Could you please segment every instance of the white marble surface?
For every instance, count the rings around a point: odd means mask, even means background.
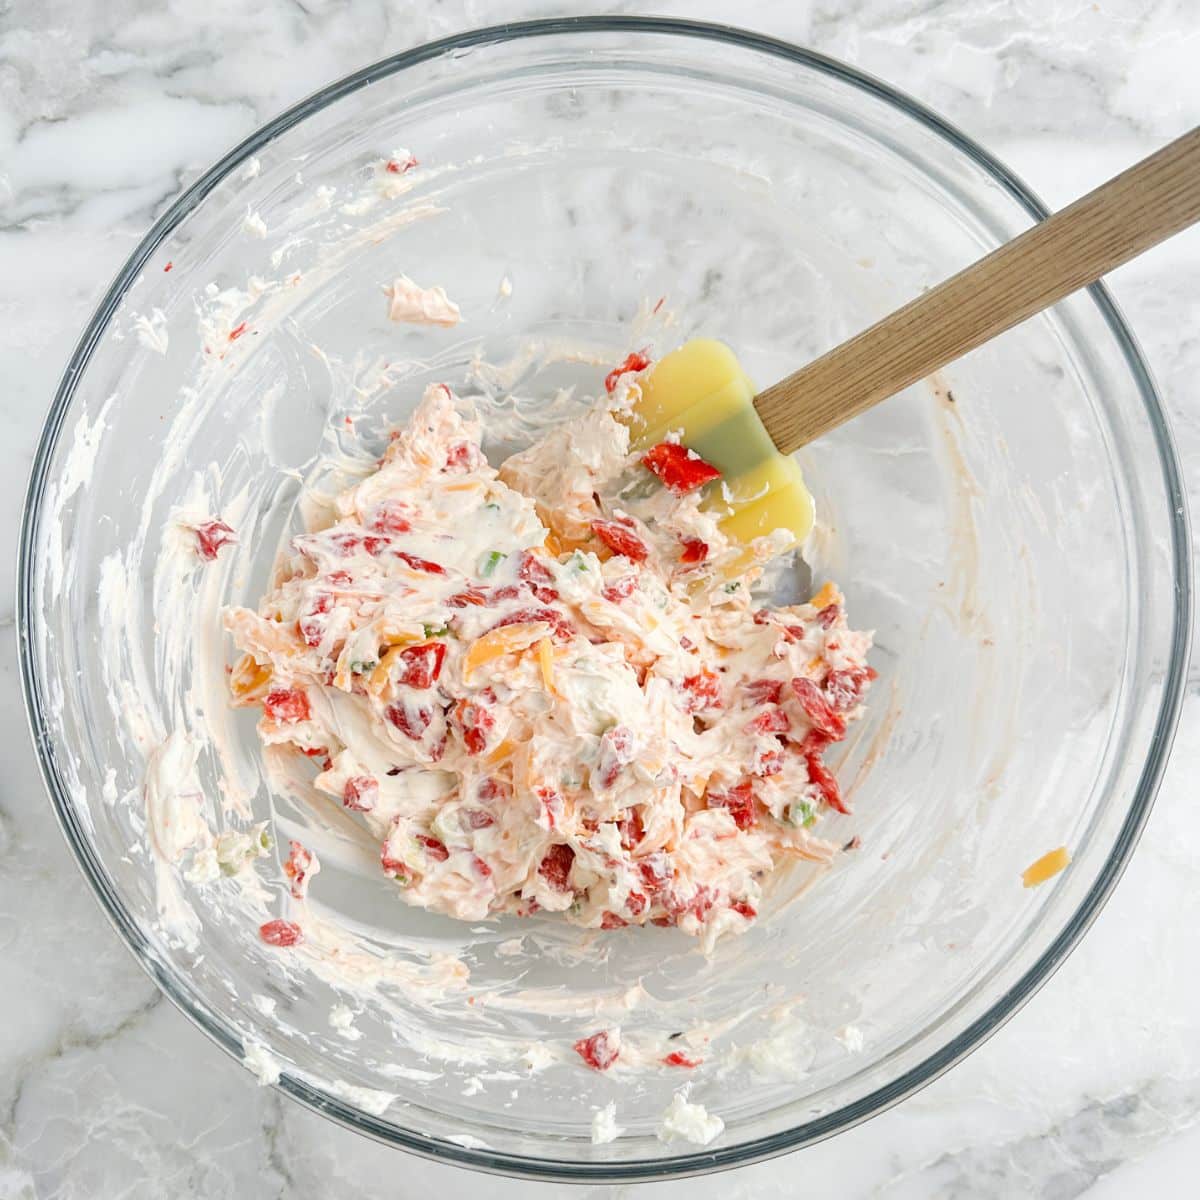
[[[259,5],[230,0],[0,0],[0,407],[6,435],[0,443],[1,622],[10,629],[13,560],[21,492],[40,424],[69,349],[110,277],[161,208],[212,159],[288,103],[371,59],[471,26],[570,10],[541,0],[264,0]],[[161,998],[100,915],[55,827],[26,741],[11,634],[0,645],[0,719],[10,731],[0,791],[0,1197],[264,1197],[541,1196],[566,1190],[493,1180],[399,1155],[345,1132],[254,1084]],[[1025,1011],[966,1062],[906,1104],[841,1137],[798,1155],[710,1180],[632,1189],[587,1188],[575,1195],[671,1197],[1066,1197],[1195,1196],[1200,1146],[1200,813],[1192,784],[1200,767],[1200,703],[1187,709],[1171,769],[1141,848],[1118,892],[1080,949]],[[1200,7],[1191,0],[814,0],[659,3],[610,6],[735,22],[815,47],[879,74],[939,109],[1007,161],[1051,203],[1061,203],[1200,120]],[[1200,232],[1190,232],[1115,275],[1112,287],[1142,341],[1174,418],[1194,496],[1200,493],[1200,422],[1193,393],[1200,374]]]

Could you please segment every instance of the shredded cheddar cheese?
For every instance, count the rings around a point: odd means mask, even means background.
[[[1071,863],[1071,855],[1065,847],[1059,847],[1045,854],[1024,870],[1022,880],[1024,888],[1032,888],[1045,882],[1066,868]]]

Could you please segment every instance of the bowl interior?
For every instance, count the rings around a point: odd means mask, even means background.
[[[707,334],[728,340],[760,383],[779,377],[1029,225],[1029,205],[969,148],[888,93],[826,62],[736,36],[644,24],[487,38],[375,68],[370,87],[335,89],[226,162],[152,236],[92,330],[49,423],[31,494],[23,583],[28,681],[38,743],[71,840],[122,931],[169,993],[233,1050],[264,1046],[293,1094],[396,1144],[529,1173],[649,1175],[747,1159],[819,1136],[867,1115],[953,1060],[1017,1004],[1077,936],[1117,874],[1145,815],[1173,720],[1186,627],[1181,527],[1162,417],[1135,352],[1099,292],[1072,298],[801,453],[822,522],[806,554],[815,576],[840,582],[855,626],[876,629],[878,682],[868,714],[837,765],[856,814],[827,823],[828,836],[863,842],[818,881],[796,872],[777,881],[765,920],[706,959],[684,935],[656,929],[589,934],[540,919],[462,925],[404,907],[375,867],[376,851],[350,824],[316,812],[306,789],[266,779],[252,715],[227,708],[221,605],[257,602],[282,541],[303,524],[303,494],[361,472],[431,380],[445,380],[481,405],[493,456],[519,445],[551,405],[565,420],[625,350]],[[157,863],[148,846],[142,787],[148,764],[172,732],[195,738],[205,817],[215,831],[263,821],[320,849],[312,953],[297,963],[257,941],[257,923],[280,911],[284,887],[274,858],[244,883],[196,884]],[[586,1072],[569,1051],[574,1038],[617,1023],[628,1037],[676,1031],[706,1059],[702,1068]],[[398,274],[445,286],[466,318],[452,331],[390,324],[382,287]],[[199,573],[172,548],[170,519],[179,509],[219,513],[239,531],[239,545]],[[708,1152],[655,1139],[659,1114],[682,1083],[727,1125]],[[1059,844],[1072,849],[1072,868],[1037,891],[1021,888],[1021,869]],[[614,1100],[624,1138],[591,1146],[592,1110]],[[416,172],[387,170],[402,146],[421,159]],[[344,1004],[354,1015],[350,1036],[329,1019]]]

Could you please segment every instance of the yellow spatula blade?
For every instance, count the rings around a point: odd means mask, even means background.
[[[752,405],[755,389],[731,350],[719,341],[696,338],[662,358],[640,384],[642,394],[630,417],[633,447],[645,450],[677,432],[686,446],[720,471],[723,479],[709,486],[703,504],[709,510],[729,512],[719,523],[728,536],[745,543],[781,528],[789,532],[797,544],[806,538],[814,523],[814,505],[795,460],[778,453]]]

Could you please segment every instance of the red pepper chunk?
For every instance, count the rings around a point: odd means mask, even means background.
[[[600,740],[596,769],[593,774],[593,780],[603,788],[607,789],[613,786],[623,767],[633,761],[635,754],[635,741],[633,733],[627,726],[617,725],[605,732]]]
[[[379,797],[379,784],[372,776],[361,775],[349,778],[344,785],[343,794],[343,803],[346,808],[353,811],[365,812],[373,810]]]
[[[555,581],[554,575],[540,558],[540,557],[529,550],[522,553],[518,570],[518,577],[525,582],[542,585],[552,585]]]
[[[651,361],[644,352],[635,351],[630,353],[623,361],[606,376],[604,383],[605,389],[608,394],[612,394],[615,390],[620,376],[626,373],[642,371],[650,366]]]
[[[316,596],[309,612],[297,621],[298,629],[303,640],[311,648],[319,647],[324,637],[327,622],[321,618],[330,612],[333,604],[333,597],[327,593],[321,593]]]
[[[818,611],[817,616],[817,620],[821,627],[827,630],[833,626],[841,616],[842,610],[840,605],[836,604],[831,604]]]
[[[755,908],[745,900],[737,900],[730,903],[730,910],[736,912],[748,921],[754,920],[757,916],[757,912]]]
[[[835,778],[822,761],[818,753],[811,753],[806,756],[806,763],[810,782],[819,789],[826,803],[837,812],[848,815],[850,810],[842,799],[839,786]]]
[[[567,639],[573,634],[574,628],[568,619],[560,612],[547,608],[525,608],[512,613],[492,626],[492,630],[515,624],[528,624],[542,622],[550,625],[554,636],[560,639]]]
[[[283,872],[290,882],[290,892],[295,899],[303,899],[306,893],[314,857],[299,841],[291,840],[289,844],[290,850],[289,857],[283,865]]]
[[[755,734],[784,733],[788,732],[790,728],[790,722],[786,713],[781,709],[773,706],[765,708],[746,725],[746,732]]]
[[[388,159],[385,170],[389,173],[401,175],[405,174],[419,165],[418,161],[411,153],[406,155],[403,159]]]
[[[636,563],[642,563],[647,559],[649,552],[648,547],[636,533],[626,526],[616,521],[604,520],[596,520],[591,523],[592,532],[615,554],[623,556]]]
[[[662,1061],[664,1065],[692,1069],[698,1067],[703,1061],[702,1059],[689,1057],[681,1051],[675,1051],[663,1057]]]
[[[453,711],[452,719],[461,734],[463,743],[469,754],[476,755],[482,754],[487,747],[488,737],[495,724],[495,717],[481,700],[459,700]]]
[[[660,893],[670,880],[670,868],[665,854],[659,850],[642,858],[637,865],[642,884],[646,892],[652,895]]]
[[[637,587],[637,578],[634,574],[623,577],[604,587],[602,591],[603,598],[611,603],[617,603],[629,597]]]
[[[671,491],[677,495],[687,494],[721,477],[720,471],[678,443],[664,442],[655,446],[644,455],[641,461]]]
[[[707,792],[706,803],[709,808],[724,808],[728,810],[739,830],[749,829],[755,824],[756,818],[752,783],[747,780],[723,792]]]
[[[780,699],[783,685],[782,681],[766,679],[750,680],[744,684],[744,694],[748,702],[753,705],[762,704],[777,704]]]
[[[844,712],[856,707],[861,701],[863,691],[867,683],[877,678],[877,673],[872,667],[856,667],[831,671],[825,680],[824,691],[832,710]]]
[[[371,526],[375,531],[385,533],[406,533],[411,531],[412,527],[409,517],[411,510],[410,506],[402,501],[392,499],[384,501],[376,510],[371,521]]]
[[[236,542],[236,534],[228,524],[218,519],[214,519],[193,527],[197,542],[197,552],[203,561],[213,561],[217,558],[219,550],[223,545]]]
[[[619,1057],[619,1040],[611,1035],[610,1031],[602,1031],[574,1042],[574,1048],[586,1065],[594,1070],[601,1071],[608,1069]]]
[[[418,689],[428,689],[440,676],[446,654],[446,644],[442,641],[434,641],[405,648],[400,654],[401,671],[397,678],[397,682]]]
[[[681,563],[691,565],[703,563],[707,559],[709,551],[708,544],[699,538],[689,538],[682,541],[683,550],[680,557]]]
[[[540,803],[542,813],[545,817],[548,828],[552,830],[556,828],[557,824],[563,813],[564,805],[563,798],[559,792],[550,786],[540,786],[535,790]]]
[[[415,570],[434,575],[446,575],[445,569],[440,565],[403,551],[395,551],[395,556]]]
[[[423,846],[430,858],[436,861],[443,862],[447,861],[450,853],[444,843],[437,839],[426,835],[417,834],[414,839]]]
[[[426,707],[412,707],[402,704],[390,704],[384,710],[384,717],[401,732],[414,741],[420,741],[432,721],[432,711]]]
[[[542,860],[538,868],[538,874],[556,891],[565,892],[570,891],[569,877],[575,857],[574,849],[565,844],[559,844],[551,847]]]
[[[448,452],[446,462],[446,470],[462,467],[469,469],[475,466],[480,455],[477,449],[472,443],[463,441],[452,446]]]
[[[303,940],[302,931],[298,925],[289,921],[278,919],[267,922],[260,926],[259,931],[261,940],[270,945],[280,947],[288,947],[296,945]]]
[[[641,842],[645,835],[644,824],[641,809],[638,805],[624,810],[623,814],[617,823],[622,847],[626,850],[631,850]]]
[[[792,680],[792,690],[813,727],[834,741],[840,740],[845,735],[846,729],[845,719],[833,710],[825,696],[815,682],[805,677],[797,677]]]
[[[720,675],[704,667],[698,674],[684,678],[681,687],[685,694],[684,707],[685,711],[695,713],[708,709],[720,707],[722,702]]]
[[[464,608],[470,606],[485,606],[488,602],[486,592],[476,587],[469,587],[465,590],[454,594],[447,598],[446,603],[448,607],[457,608]]]
[[[783,750],[777,748],[765,749],[760,747],[756,750],[751,774],[759,778],[768,778],[779,774],[783,771],[785,758]]]
[[[292,723],[309,719],[312,714],[308,698],[305,692],[299,688],[271,689],[264,701],[264,713],[277,723]]]

